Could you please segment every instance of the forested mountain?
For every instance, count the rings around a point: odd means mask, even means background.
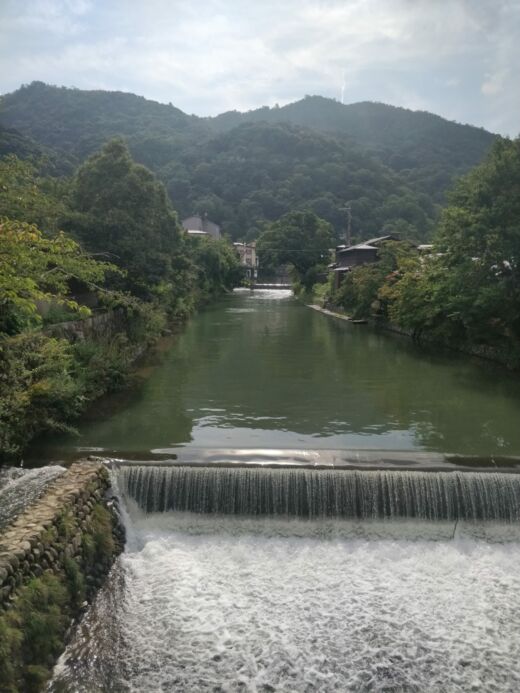
[[[428,238],[445,195],[455,177],[465,172],[481,160],[495,137],[482,129],[451,123],[435,115],[372,103],[344,105],[329,99],[311,96],[282,108],[264,108],[242,114],[233,111],[211,119],[187,115],[173,106],[156,103],[132,94],[59,88],[36,82],[1,98],[0,124],[17,132],[43,149],[58,154],[62,172],[68,173],[113,136],[124,136],[135,159],[152,169],[164,183],[180,216],[206,212],[234,238],[255,238],[265,221],[272,221],[293,209],[310,209],[333,225],[339,237],[344,227],[346,202],[351,206],[353,236],[360,239],[389,230],[420,239]],[[21,145],[11,136],[13,147]]]
[[[407,181],[417,189],[433,195],[435,199],[442,200],[444,191],[451,185],[454,176],[462,175],[480,162],[496,137],[484,129],[452,122],[427,112],[415,111],[374,102],[364,102],[344,105],[334,100],[318,96],[308,96],[299,101],[282,107],[266,107],[244,113],[234,111],[223,114],[211,120],[212,126],[220,130],[225,130],[245,122],[286,122],[310,128],[354,141],[380,161],[394,170],[405,174]]]
[[[41,157],[43,154],[43,149],[37,145],[34,141],[14,129],[0,126],[0,156],[7,154],[14,154],[20,158]]]
[[[386,163],[399,170],[417,162],[429,164],[444,161],[446,156],[453,166],[471,167],[478,163],[495,137],[484,129],[452,122],[431,113],[407,109],[374,102],[363,102],[351,104],[342,104],[334,100],[318,96],[308,96],[301,100],[282,107],[265,107],[244,113],[234,111],[222,114],[210,120],[214,129],[225,130],[245,122],[287,122],[325,132],[352,138],[360,145],[375,152],[382,157],[393,152],[396,159],[388,159]],[[402,154],[402,159],[398,161],[398,153]]]
[[[147,134],[163,137],[171,137],[177,130],[181,130],[197,119],[186,115],[173,106],[160,104],[135,95],[121,92],[93,91],[53,87],[40,82],[33,83],[1,98],[1,124],[16,129],[40,143],[62,152],[76,165],[114,136],[130,137]]]

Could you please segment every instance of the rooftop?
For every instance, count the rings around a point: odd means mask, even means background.
[[[341,245],[337,246],[336,250],[341,253],[345,252],[349,252],[355,250],[375,250],[379,244],[385,241],[392,240],[399,240],[396,235],[390,234],[388,235],[382,236],[366,240],[361,243],[354,245],[349,246]]]

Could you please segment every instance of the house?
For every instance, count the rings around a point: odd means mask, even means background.
[[[258,257],[256,253],[256,242],[254,241],[248,244],[246,243],[235,242],[233,245],[240,258],[240,264],[244,269],[245,276],[249,279],[256,279],[258,274]]]
[[[204,217],[198,216],[192,216],[187,218],[182,221],[182,228],[191,236],[209,236],[218,240],[221,236],[220,226],[207,218],[207,213]]]
[[[395,235],[390,234],[370,239],[359,244],[347,246],[343,245],[337,246],[335,252],[335,262],[328,267],[335,273],[334,287],[338,288],[344,275],[355,267],[366,264],[377,262],[379,249],[384,242],[401,240]]]

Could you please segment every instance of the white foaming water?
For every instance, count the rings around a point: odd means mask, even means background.
[[[390,538],[389,523],[321,522],[202,517],[173,514],[134,516],[131,542],[58,665],[50,690],[83,692],[106,691],[281,691],[520,691],[520,600],[520,543],[492,543],[464,535],[466,528],[448,523],[422,523],[419,531],[438,540]],[[392,524],[401,537],[417,535],[418,523]]]

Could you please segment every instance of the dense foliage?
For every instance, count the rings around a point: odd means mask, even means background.
[[[181,234],[176,216],[171,207],[164,188],[149,170],[133,161],[125,144],[120,141],[112,141],[105,146],[102,151],[89,159],[80,167],[74,180],[71,207],[75,212],[65,224],[78,237],[89,252],[106,257],[126,271],[124,287],[147,298],[161,282],[172,281],[174,273],[173,265],[176,253],[181,252]]]
[[[515,366],[520,362],[520,139],[497,141],[487,159],[459,183],[450,197],[450,204],[442,214],[431,253],[423,255],[395,244],[391,252],[387,246],[381,253],[381,263],[354,268],[333,300],[358,316],[374,313],[391,320],[420,338],[435,339],[451,345],[466,347],[476,346],[498,350]]]
[[[333,234],[331,226],[311,212],[293,212],[283,216],[268,226],[258,239],[257,250],[262,266],[275,267],[282,265],[291,265],[296,284],[301,286],[305,291],[309,291],[316,282],[320,273],[326,270],[330,255],[330,248],[333,242]]]
[[[108,264],[98,262],[87,256],[76,242],[61,232],[50,238],[46,238],[36,226],[21,222],[4,219],[0,224],[0,333],[15,334],[41,321],[41,316],[37,310],[39,302],[47,301],[65,305],[70,309],[77,310],[79,315],[88,315],[91,311],[70,297],[69,282],[72,278],[87,285],[103,282],[105,274],[110,268]]]
[[[373,103],[343,105],[329,99],[311,96],[282,108],[265,108],[241,114],[234,112],[204,119],[184,114],[180,110],[130,94],[58,88],[36,82],[2,98],[1,122],[9,128],[17,128],[29,141],[58,153],[67,172],[115,135],[124,136],[135,159],[152,169],[165,184],[171,199],[182,217],[205,212],[235,239],[255,239],[265,222],[273,221],[293,210],[310,210],[332,224],[338,237],[345,228],[345,203],[351,205],[353,234],[360,239],[377,235],[382,231],[399,231],[406,237],[428,239],[438,215],[438,206],[454,179],[482,160],[494,137],[484,130],[452,123],[434,115]],[[22,145],[11,135],[15,147]]]
[[[133,357],[162,331],[168,319],[182,319],[215,294],[233,287],[240,279],[238,259],[229,242],[185,238],[163,187],[146,168],[133,162],[124,142],[114,141],[86,162],[73,179],[56,179],[43,176],[37,166],[10,155],[0,161],[0,458],[19,454],[30,439],[48,430],[64,430],[93,399],[123,383]],[[102,312],[110,311],[117,329],[99,338],[89,337],[72,343],[64,338],[68,332],[53,331],[51,323],[66,320],[81,320],[91,315],[92,307]]]

